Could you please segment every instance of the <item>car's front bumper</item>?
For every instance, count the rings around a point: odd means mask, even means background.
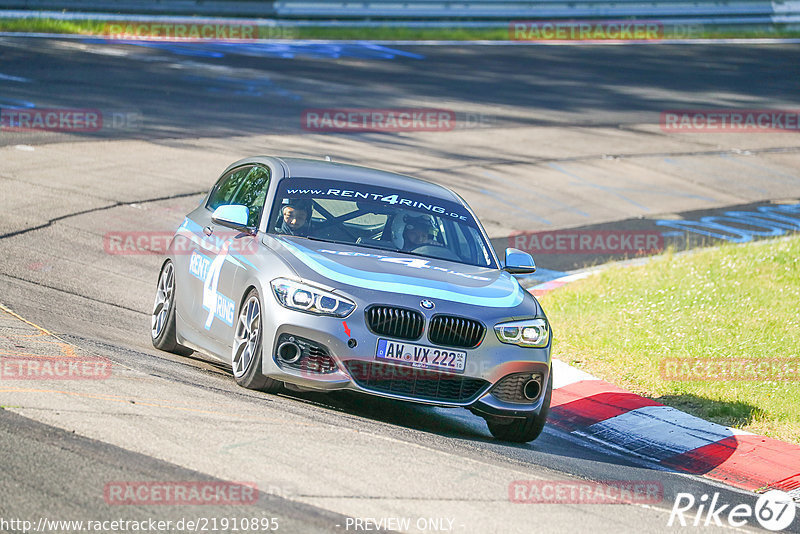
[[[543,348],[527,348],[501,343],[493,332],[495,321],[481,320],[488,329],[480,345],[473,349],[453,349],[467,351],[465,371],[461,373],[427,370],[421,371],[422,375],[434,374],[448,380],[456,380],[458,376],[470,381],[471,386],[478,380],[484,382],[467,398],[436,398],[404,391],[416,389],[400,383],[398,388],[372,387],[364,380],[354,375],[353,368],[374,365],[389,366],[399,370],[400,379],[414,380],[414,367],[391,364],[376,358],[378,339],[390,337],[376,335],[367,327],[362,304],[346,319],[308,314],[284,308],[274,302],[264,302],[272,308],[272,321],[264,324],[262,370],[266,376],[301,387],[319,390],[350,390],[393,399],[445,407],[464,407],[485,416],[522,417],[539,414],[545,397],[544,386],[540,395],[534,401],[510,402],[499,399],[492,390],[498,382],[506,376],[518,373],[539,374],[543,385],[547,384],[550,372],[550,345]],[[286,335],[313,342],[324,348],[336,364],[334,369],[324,373],[285,365],[275,356],[279,339],[286,339]],[[419,302],[418,298],[400,298],[396,305],[409,308]],[[457,313],[448,309],[447,303],[439,303],[437,313]],[[413,343],[434,346],[425,335]],[[458,308],[458,315],[465,315],[463,305]],[[264,300],[271,300],[272,295],[266,295]]]

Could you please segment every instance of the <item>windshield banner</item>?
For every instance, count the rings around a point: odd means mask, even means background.
[[[456,203],[437,198],[399,190],[371,185],[327,180],[305,179],[286,179],[280,184],[278,194],[279,198],[308,199],[327,199],[346,200],[369,204],[369,209],[373,209],[379,212],[391,212],[397,209],[408,209],[452,219],[475,226],[474,220],[466,208]]]

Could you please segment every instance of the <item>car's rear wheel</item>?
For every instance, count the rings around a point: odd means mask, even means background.
[[[175,302],[175,271],[172,261],[166,261],[162,267],[159,277],[157,289],[151,320],[151,339],[154,346],[158,349],[183,355],[190,355],[193,351],[179,344],[176,337]]]
[[[541,433],[545,425],[550,405],[552,393],[552,368],[551,370],[549,380],[542,407],[538,415],[532,416],[525,418],[507,418],[487,419],[487,425],[491,434],[496,438],[500,440],[512,442],[523,443],[534,441]]]
[[[261,373],[262,363],[262,308],[258,292],[254,287],[247,294],[241,307],[234,334],[232,354],[232,364],[233,374],[238,384],[246,388],[274,393],[279,391],[282,386],[282,382],[266,377]]]

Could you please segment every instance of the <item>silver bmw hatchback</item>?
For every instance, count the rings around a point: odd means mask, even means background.
[[[403,175],[357,166],[300,158],[254,157],[236,162],[226,170],[198,207],[188,214],[174,235],[160,272],[152,318],[151,338],[156,348],[181,354],[197,350],[231,365],[234,378],[243,387],[274,393],[282,389],[327,391],[344,389],[411,402],[446,407],[463,407],[484,418],[496,439],[525,443],[537,438],[544,426],[552,394],[551,329],[540,304],[512,276],[536,270],[531,255],[507,248],[504,263],[498,259],[482,226],[464,200],[445,187]]]

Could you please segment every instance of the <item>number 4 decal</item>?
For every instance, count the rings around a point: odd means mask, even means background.
[[[417,268],[429,268],[429,260],[420,259],[385,257],[380,260],[381,261],[402,264],[408,267]]]
[[[228,254],[230,241],[226,241],[221,248],[219,253],[210,265],[205,278],[203,294],[203,308],[210,310],[205,323],[205,329],[209,329],[213,322],[216,313],[219,300],[218,286],[220,273]]]

